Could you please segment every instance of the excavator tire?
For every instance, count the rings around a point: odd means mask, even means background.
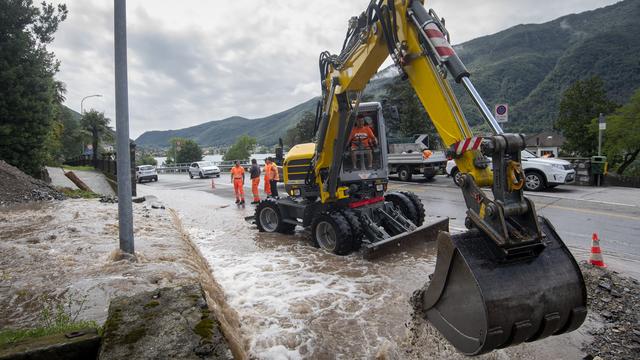
[[[362,230],[362,226],[360,221],[357,215],[353,211],[349,210],[343,210],[342,214],[350,225],[352,234],[352,250],[356,252],[360,248],[364,234]]]
[[[352,233],[351,228],[347,220],[342,213],[335,211],[323,212],[316,216],[312,224],[311,229],[312,236],[314,243],[321,248],[337,255],[348,255],[352,250]]]
[[[418,211],[412,200],[407,196],[399,192],[390,192],[385,195],[385,200],[393,203],[395,207],[399,209],[402,214],[416,226],[419,220]]]
[[[400,193],[404,195],[410,199],[414,206],[416,210],[417,214],[417,219],[415,225],[417,226],[421,226],[424,222],[425,216],[426,214],[424,206],[422,202],[418,196],[414,193],[409,191],[397,191]]]
[[[286,234],[292,234],[295,230],[295,225],[283,222],[284,220],[276,199],[269,198],[260,202],[257,206],[255,212],[255,221],[259,231],[262,232],[276,232]]]
[[[424,314],[449,342],[465,355],[476,355],[525,342],[530,342],[575,330],[584,322],[587,313],[585,284],[577,263],[548,220],[539,218],[545,248],[536,256],[513,260],[505,259],[500,250],[490,238],[476,229],[452,236],[445,232],[440,233],[437,240],[438,249],[436,267],[428,287],[419,296]]]

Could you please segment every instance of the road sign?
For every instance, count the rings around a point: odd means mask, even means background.
[[[606,123],[605,119],[606,119],[603,114],[600,114],[599,119],[599,130],[606,130]]]
[[[494,112],[497,122],[502,123],[509,121],[508,120],[508,104],[498,104],[495,106],[495,110]]]

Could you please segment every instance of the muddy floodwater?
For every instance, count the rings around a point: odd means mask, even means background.
[[[228,198],[215,195],[210,192],[184,189],[176,190],[140,186],[138,192],[154,194],[180,215],[184,228],[211,266],[214,277],[224,290],[228,304],[238,313],[241,321],[240,329],[250,353],[257,358],[272,359],[323,358],[331,359],[374,358],[421,358],[429,356],[462,358],[423,321],[413,319],[409,299],[413,291],[423,286],[435,267],[435,243],[422,243],[373,261],[365,261],[359,253],[341,257],[327,253],[311,245],[310,234],[301,228],[293,235],[259,233],[256,227],[244,221],[244,217],[253,215],[254,206],[238,207]],[[579,346],[584,337],[579,331],[575,334],[499,351],[486,356],[490,358],[537,358],[538,349],[546,349],[547,354],[558,357],[569,354],[580,358]]]

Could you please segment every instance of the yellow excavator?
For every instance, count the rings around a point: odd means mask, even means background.
[[[414,239],[437,240],[436,267],[420,297],[425,317],[463,354],[474,355],[575,330],[582,324],[586,316],[586,289],[577,263],[548,220],[537,216],[533,202],[523,196],[524,177],[519,154],[525,145],[523,134],[505,134],[471,82],[469,72],[450,44],[449,34],[442,20],[420,0],[373,0],[361,15],[350,18],[347,34],[340,53],[336,56],[324,51],[320,56],[322,98],[317,107],[315,142],[295,145],[286,155],[283,166],[287,197],[265,200],[257,205],[254,219],[260,231],[290,233],[297,226],[310,227],[313,240],[320,247],[335,254],[344,255],[360,249],[367,258],[386,248]],[[360,103],[362,91],[389,55],[404,78],[410,82],[444,143],[462,173],[461,189],[467,208],[465,224],[469,231],[453,235],[448,233],[448,220],[425,224],[425,208],[415,193],[387,191],[388,173],[384,118],[379,103]],[[493,136],[481,137],[473,135],[447,78],[464,87],[494,132]],[[374,138],[364,143],[353,137],[354,127]],[[481,187],[492,187],[490,196]]]

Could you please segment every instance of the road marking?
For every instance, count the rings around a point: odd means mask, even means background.
[[[594,210],[582,209],[562,206],[556,205],[548,205],[538,208],[541,210],[552,208],[561,210],[565,210],[596,215],[614,217],[631,220],[640,221],[640,217],[606,212]]]
[[[568,200],[581,201],[599,204],[619,206],[634,207],[638,207],[637,205],[621,203],[604,201],[597,200],[583,199],[577,198],[563,197],[555,195],[547,194],[536,194],[528,193],[528,196],[552,198],[564,200]]]

